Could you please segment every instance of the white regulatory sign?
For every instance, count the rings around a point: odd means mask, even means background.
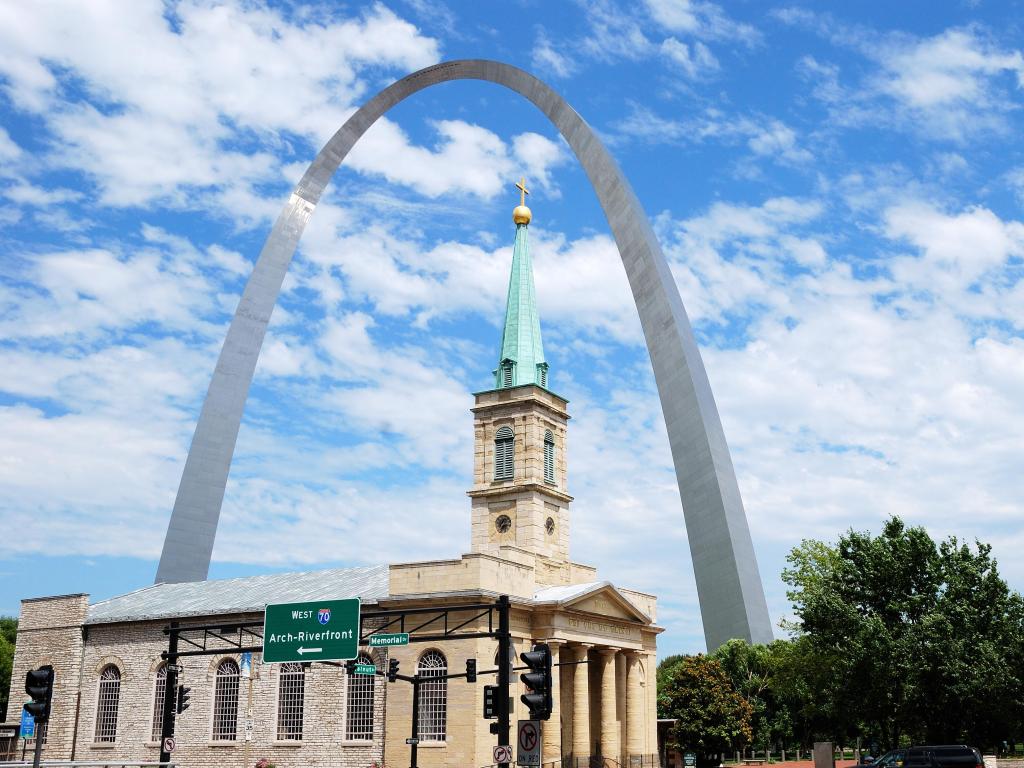
[[[512,747],[507,745],[493,747],[493,762],[497,764],[506,763],[511,763],[513,755]]]
[[[163,742],[163,751],[168,753],[172,753],[175,749],[176,743],[174,737],[166,737]]]
[[[541,748],[542,744],[541,731],[541,721],[519,720],[518,724],[517,749],[517,764],[521,766],[541,766]]]

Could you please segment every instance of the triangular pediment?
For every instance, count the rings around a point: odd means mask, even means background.
[[[563,608],[621,620],[648,623],[652,620],[608,582],[595,583],[595,584],[556,588],[550,591],[544,590],[537,594],[535,599],[541,602],[556,602]]]

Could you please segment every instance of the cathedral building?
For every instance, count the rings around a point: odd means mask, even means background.
[[[538,641],[550,644],[555,665],[552,715],[542,728],[544,766],[589,766],[598,755],[610,766],[656,766],[656,597],[601,581],[596,568],[570,559],[571,522],[567,464],[568,401],[549,389],[549,371],[543,349],[528,239],[531,214],[523,196],[514,211],[516,229],[504,329],[492,388],[473,395],[474,469],[470,500],[470,551],[454,559],[157,585],[93,603],[85,593],[22,600],[8,721],[17,721],[26,671],[50,663],[57,672],[52,714],[44,733],[44,760],[158,761],[167,670],[160,653],[168,648],[165,627],[260,622],[266,604],[359,597],[364,612],[376,609],[426,609],[488,602],[507,594],[511,601],[510,627],[516,656]],[[380,676],[349,675],[341,665],[263,663],[260,652],[245,656],[214,636],[208,639],[217,654],[181,658],[179,682],[191,688],[189,709],[177,716],[173,763],[188,767],[252,768],[263,758],[280,768],[315,766],[372,768],[408,766],[413,698],[412,686]],[[497,644],[493,637],[416,642],[415,630],[410,645],[361,649],[360,661],[385,669],[396,658],[402,674],[423,673],[418,703],[418,764],[427,768],[491,766],[496,739],[483,715],[483,685],[495,682]],[[512,678],[512,725],[529,716],[518,695],[523,691],[516,672]],[[465,670],[467,659],[476,659],[482,675],[476,684],[444,676]]]

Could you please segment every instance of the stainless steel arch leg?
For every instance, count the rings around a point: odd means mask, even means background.
[[[707,645],[711,650],[732,637],[769,643],[772,629],[746,518],[725,437],[697,344],[670,269],[640,204],[624,176],[593,130],[557,93],[527,72],[506,64],[484,60],[460,60],[438,64],[405,77],[377,94],[346,122],[319,153],[288,200],[262,250],[230,326],[199,419],[176,498],[156,578],[157,583],[203,580],[207,575],[227,478],[247,395],[272,310],[297,243],[326,186],[353,145],[374,122],[398,102],[427,87],[452,80],[478,79],[503,85],[530,100],[551,120],[575,152],[594,188],[608,220],[624,265],[644,332],[665,417],[692,556]]]

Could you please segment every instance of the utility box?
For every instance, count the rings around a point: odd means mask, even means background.
[[[835,763],[833,746],[832,742],[814,742],[813,753],[814,768],[835,768]]]

